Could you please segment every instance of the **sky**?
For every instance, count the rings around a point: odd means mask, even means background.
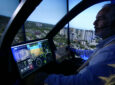
[[[40,22],[43,23],[52,24],[54,25],[60,21],[61,19],[67,12],[66,0],[43,0],[37,8],[36,6],[36,8],[33,12],[28,18],[27,20],[32,21]],[[105,2],[103,2],[95,5],[87,9],[81,13],[76,17],[70,21],[70,27],[80,29],[90,30],[94,30],[93,22],[95,21],[96,14],[97,14],[100,9],[101,9],[104,4],[109,3],[111,2],[107,1]],[[11,16],[18,5],[19,4],[18,0],[0,0],[0,2],[3,2],[1,3],[0,4],[0,15]],[[69,0],[69,10],[70,10],[77,4],[81,1],[83,0]]]
[[[96,17],[96,16],[99,11],[103,6],[105,4],[110,3],[110,1],[106,1],[106,2],[99,3],[90,7],[82,12],[80,14],[70,21],[70,27],[75,28],[87,30],[94,30],[94,27],[93,22],[95,21]],[[69,0],[69,5],[70,3],[69,7],[70,11],[76,4],[77,2],[77,4],[82,0]]]
[[[17,7],[19,3],[18,0],[0,0],[0,15],[2,15],[6,16],[11,17],[13,13]]]
[[[31,15],[28,19],[29,20],[31,20],[41,22],[55,25],[67,12],[66,7],[66,0],[43,0],[43,1],[36,9]],[[103,2],[95,5],[87,9],[81,13],[76,17],[70,21],[70,27],[73,28],[79,29],[90,30],[94,30],[93,22],[95,21],[96,14],[97,14],[100,9],[101,9],[104,4],[109,3],[111,2],[107,1],[105,2]],[[83,0],[69,0],[69,10],[70,10],[77,4],[81,1]]]
[[[67,13],[66,0],[43,0],[33,13],[32,13],[28,19],[29,20],[31,20],[41,22],[55,25],[63,16]]]

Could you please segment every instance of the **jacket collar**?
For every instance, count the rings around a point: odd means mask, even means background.
[[[115,40],[115,35],[111,36],[107,38],[104,40],[100,41],[98,45],[97,44],[97,48],[99,48],[103,47],[108,44],[114,40]]]

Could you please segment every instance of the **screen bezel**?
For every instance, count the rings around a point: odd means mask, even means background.
[[[36,42],[43,41],[44,40],[48,40],[48,42],[52,55],[52,57],[54,61],[52,62],[56,62],[55,48],[55,46],[53,40],[47,39],[36,39],[38,40],[33,40],[29,41],[16,44],[11,46],[12,47],[24,45],[29,44]],[[28,72],[30,73],[23,76],[22,75],[20,72],[20,70],[17,63],[14,58],[12,51],[11,49],[11,51],[12,57],[16,65],[17,71],[18,69],[19,76],[22,80],[23,79],[28,76],[35,72],[41,68],[45,66],[44,64],[42,67],[41,67],[37,69],[35,69],[30,72]],[[46,65],[48,64],[47,62]]]

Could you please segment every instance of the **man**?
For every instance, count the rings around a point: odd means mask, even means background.
[[[114,74],[115,76],[115,68],[113,68],[115,64],[115,4],[107,4],[99,11],[96,17],[96,19],[94,23],[95,29],[95,34],[103,39],[104,40],[97,45],[97,49],[95,51],[91,56],[89,61],[85,64],[85,68],[84,66],[81,68],[79,73],[75,75],[66,76],[62,75],[58,75],[54,74],[48,76],[44,81],[45,84],[48,85],[104,85],[109,82],[110,78],[115,78]],[[115,82],[114,83],[115,85]]]

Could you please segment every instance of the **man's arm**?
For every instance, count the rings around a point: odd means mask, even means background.
[[[47,83],[49,85],[104,85],[104,81],[100,78],[103,77],[110,77],[108,76],[112,75],[112,69],[114,72],[115,69],[110,67],[106,64],[107,65],[103,64],[99,64],[95,65],[85,68],[84,72],[82,72],[78,74],[69,76],[65,76],[60,74],[61,75],[52,74],[54,75],[49,75],[47,79],[46,78],[45,83]]]
[[[94,56],[99,58],[96,59],[99,59],[99,62],[95,61],[95,57],[92,61],[93,64],[91,64],[91,63],[77,74],[75,75],[66,76],[62,75],[57,75],[55,74],[47,76],[49,77],[45,80],[45,84],[46,83],[49,85],[104,85],[105,83],[103,79],[103,78],[107,78],[108,76],[108,79],[111,75],[115,74],[115,68],[110,66],[110,64],[115,65],[115,59],[114,55],[115,57],[114,49],[115,51],[114,47],[113,49],[109,49],[108,51],[108,49],[98,52],[100,53],[96,55],[98,56]],[[94,63],[95,62],[97,63]]]
[[[93,50],[84,50],[72,48],[70,48],[70,51],[76,55],[81,57],[82,59],[87,60],[93,52]]]

